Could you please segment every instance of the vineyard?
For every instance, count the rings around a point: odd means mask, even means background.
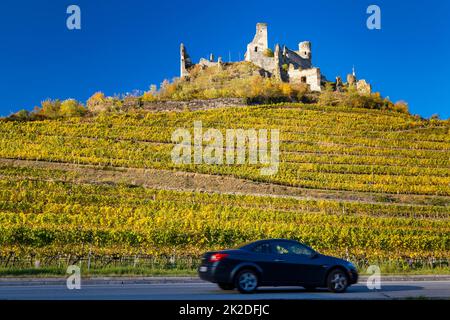
[[[64,256],[79,257],[173,257],[196,262],[202,251],[235,246],[251,240],[263,238],[290,238],[300,240],[322,252],[366,262],[381,261],[436,260],[449,262],[450,256],[450,124],[448,120],[424,120],[410,115],[388,111],[295,104],[174,112],[139,112],[103,114],[89,117],[22,122],[16,121],[0,121],[0,158],[19,161],[19,165],[0,162],[0,261],[3,267],[25,259],[48,261]],[[174,164],[171,159],[172,144],[171,135],[178,127],[192,130],[194,121],[202,121],[203,128],[216,128],[224,133],[226,129],[280,129],[280,165],[277,175],[260,176],[259,165],[246,163],[241,165]],[[179,174],[186,172],[202,174],[206,177],[233,177],[242,182],[249,181],[304,190],[322,190],[318,197],[300,197],[265,194],[234,194],[189,190],[181,185],[177,188],[149,188],[130,181],[80,181],[86,166],[100,172],[119,172],[129,169],[167,170]],[[48,169],[32,167],[22,160],[50,163]],[[328,196],[336,192],[347,194],[345,199]],[[376,196],[377,201],[366,201],[364,194]]]

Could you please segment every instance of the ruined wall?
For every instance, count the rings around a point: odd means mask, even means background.
[[[253,61],[252,62],[259,67],[271,73],[269,74],[274,74],[276,66],[276,63],[274,57],[270,57],[262,56],[257,59]]]
[[[296,69],[300,68],[301,69],[308,69],[312,67],[311,61],[310,59],[306,59],[302,57],[296,52],[286,47],[284,47],[283,51],[284,63],[288,64],[293,64]]]
[[[363,79],[358,81],[357,81],[356,85],[357,91],[363,94],[370,94],[372,90],[371,86],[370,84],[366,82],[367,81]]]
[[[321,91],[321,76],[320,69],[318,68],[313,68],[304,70],[296,69],[292,69],[292,68],[288,70],[289,82],[294,83],[304,83],[308,84],[311,91]]]
[[[209,67],[217,66],[218,62],[216,62],[202,58],[201,58],[198,64],[202,66]]]
[[[356,83],[356,76],[353,74],[348,74],[347,77],[347,85],[350,87],[354,86]]]

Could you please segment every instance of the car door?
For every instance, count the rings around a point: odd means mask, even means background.
[[[295,284],[316,283],[318,278],[317,274],[319,270],[315,270],[319,267],[315,262],[313,257],[314,251],[307,247],[297,242],[289,241],[280,241],[273,244],[275,253],[277,254],[277,260],[279,264],[278,272],[282,273],[279,278],[284,282],[287,282],[291,284]]]
[[[318,283],[321,276],[321,264],[319,263],[319,259],[315,258],[316,254],[312,249],[297,242],[293,242],[289,244],[288,249],[292,258],[292,262],[295,266],[294,269],[299,271],[296,274],[295,281],[299,283],[306,284],[311,284]]]
[[[306,270],[304,269],[305,263],[301,259],[301,257],[291,251],[291,243],[286,241],[277,241],[272,243],[273,250],[275,254],[275,257],[273,262],[274,268],[276,271],[276,277],[278,281],[282,283],[289,284],[297,283],[305,276]]]
[[[262,270],[262,282],[268,284],[273,283],[277,281],[277,266],[274,261],[276,258],[273,251],[270,242],[263,242],[257,244],[250,249],[251,253],[250,261],[256,263]]]

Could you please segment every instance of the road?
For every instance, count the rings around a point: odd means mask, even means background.
[[[396,299],[425,298],[443,298],[450,299],[450,281],[391,281],[382,283],[381,290],[369,290],[364,283],[359,283],[349,288],[345,294],[336,294],[330,293],[325,290],[319,290],[315,292],[308,292],[299,287],[260,288],[257,293],[249,295],[240,294],[236,291],[222,291],[214,284],[203,282],[185,283],[123,284],[81,284],[81,289],[69,290],[64,284],[12,285],[5,283],[0,285],[0,300],[15,300],[19,299],[32,300],[76,300],[80,299],[87,300],[210,300],[280,299]]]

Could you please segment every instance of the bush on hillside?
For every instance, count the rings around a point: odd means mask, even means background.
[[[325,86],[325,88],[321,93],[318,100],[318,104],[324,106],[335,106],[337,105],[339,101],[337,93],[335,92],[331,83],[327,82]]]
[[[85,115],[87,111],[82,104],[77,101],[74,99],[67,99],[61,103],[60,110],[60,115],[64,117],[79,117]]]
[[[189,76],[184,78],[176,78],[171,82],[164,80],[158,91],[154,84],[144,93],[123,96],[107,97],[103,92],[95,92],[87,101],[87,111],[81,104],[72,98],[64,101],[48,99],[42,102],[41,107],[36,107],[34,111],[28,114],[23,112],[10,116],[11,119],[21,120],[47,118],[82,116],[89,112],[93,113],[106,112],[124,112],[142,107],[144,103],[159,101],[180,101],[213,99],[222,98],[242,98],[249,104],[266,104],[286,102],[318,103],[323,106],[342,106],[354,108],[361,108],[391,110],[397,112],[408,113],[408,107],[406,103],[401,101],[394,104],[387,98],[382,98],[379,93],[360,94],[354,86],[343,86],[343,90],[336,92],[334,83],[326,82],[323,92],[310,92],[308,85],[303,83],[299,84],[282,82],[274,77],[269,77],[266,71],[251,63],[246,61],[234,63],[223,63],[219,65],[208,67],[196,65],[189,70]],[[286,71],[289,65],[283,65]]]
[[[26,121],[31,119],[31,114],[28,110],[24,110],[25,109],[18,111],[18,112],[11,115],[8,118],[12,120],[21,121]]]
[[[52,119],[60,117],[61,115],[60,110],[61,112],[61,101],[58,99],[54,100],[48,99],[41,103],[41,108],[37,107],[34,112],[39,115]]]
[[[86,104],[89,111],[94,112],[98,111],[99,108],[106,102],[106,98],[103,92],[96,92],[88,99]]]
[[[395,111],[407,114],[409,113],[408,106],[409,105],[405,102],[403,101],[399,101],[397,102],[391,106],[391,108],[394,112]]]
[[[52,119],[74,117],[80,117],[85,115],[87,111],[81,103],[74,99],[68,99],[61,102],[59,99],[54,100],[48,99],[41,102],[41,106],[35,106],[32,112],[26,110],[22,110],[8,117],[7,119],[17,121],[39,120]]]
[[[379,92],[367,94],[358,92],[356,88],[352,87],[348,87],[344,92],[335,92],[332,83],[326,83],[325,90],[322,91],[318,99],[318,104],[324,106],[340,106],[354,108],[362,108],[371,109],[390,110],[402,113],[408,113],[408,107],[406,102],[401,101],[394,104],[387,98],[382,98]]]
[[[106,97],[103,92],[96,92],[88,99],[87,103],[87,107],[89,111],[93,113],[106,112],[110,112],[121,111],[124,105],[125,100],[129,98],[134,99],[134,96],[126,96],[123,100],[119,96],[109,97],[111,96]]]
[[[204,68],[198,65],[193,67],[190,71],[190,76],[186,79],[176,79],[171,83],[164,81],[159,92],[147,92],[141,97],[143,101],[166,100],[179,100],[210,99],[232,97],[246,99],[248,103],[252,104],[259,103],[269,103],[307,101],[308,86],[304,84],[294,84],[282,82],[272,77],[266,77],[260,68],[248,62],[239,62],[241,63],[225,64],[220,68],[214,67]]]

